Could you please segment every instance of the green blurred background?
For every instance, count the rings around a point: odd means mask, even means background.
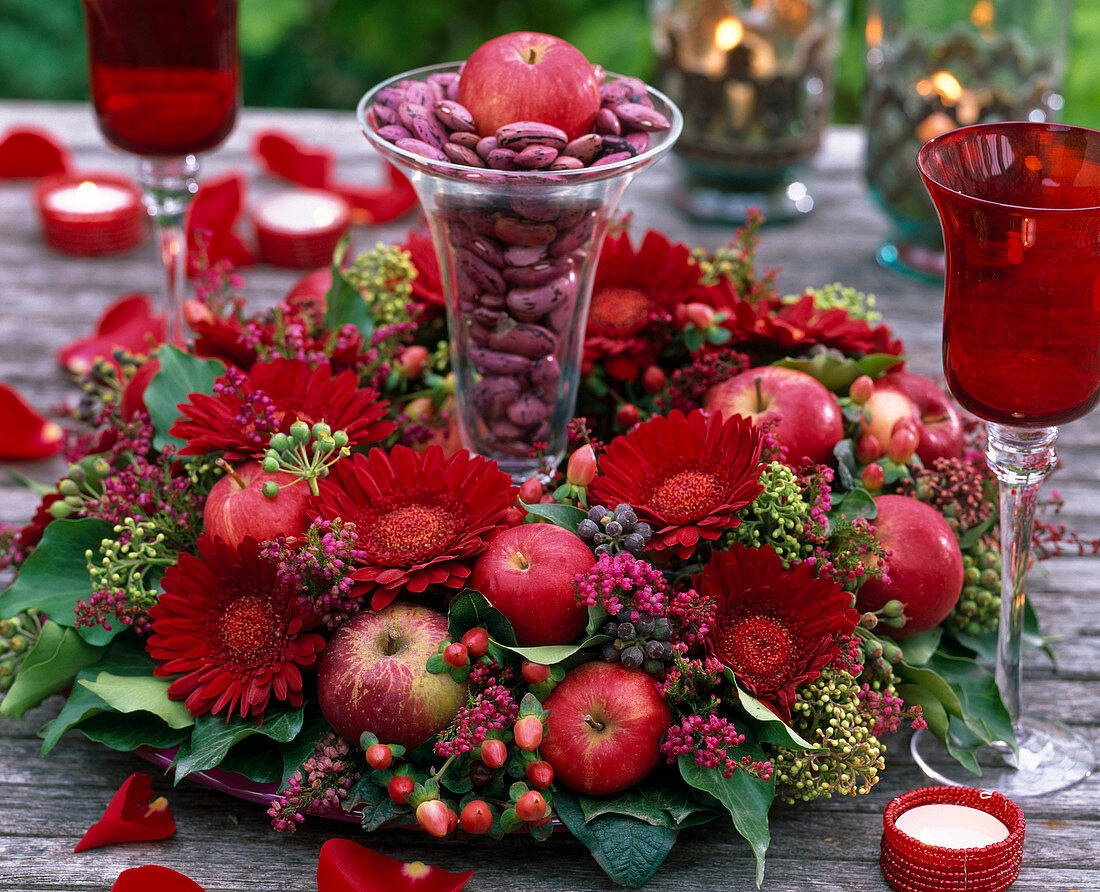
[[[644,0],[450,0],[241,0],[240,37],[244,66],[244,102],[251,106],[352,108],[366,88],[382,78],[424,64],[464,58],[484,40],[514,30],[546,31],[567,39],[609,70],[648,77],[653,65]],[[84,99],[87,95],[80,0],[0,0],[0,98]],[[1100,128],[1100,94],[1093,57],[1100,42],[1100,0],[1078,0],[1074,5],[1070,59],[1062,121]],[[866,0],[850,0],[845,46],[839,64],[836,118],[840,121],[858,121],[863,77],[863,21]]]

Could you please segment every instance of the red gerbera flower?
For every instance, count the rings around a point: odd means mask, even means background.
[[[759,483],[763,439],[760,430],[748,420],[736,414],[726,419],[697,410],[686,416],[676,409],[666,417],[658,416],[611,442],[600,462],[600,474],[590,483],[590,500],[601,505],[631,504],[638,517],[653,526],[652,548],[673,549],[680,558],[689,558],[700,539],[716,540],[723,530],[740,524],[735,512],[754,501],[763,488]]]
[[[691,302],[713,303],[720,298],[710,295],[717,287],[700,285],[701,270],[693,259],[691,250],[682,243],[672,243],[661,233],[649,231],[636,251],[627,233],[608,235],[603,244],[596,272],[585,337],[585,361],[594,363],[599,362],[612,378],[634,381],[643,370],[654,363],[663,342],[667,339],[677,306]]]
[[[314,369],[303,360],[278,359],[254,364],[246,376],[241,370],[231,369],[215,383],[214,394],[192,394],[190,403],[180,405],[179,410],[186,417],[176,421],[168,432],[189,442],[180,451],[180,455],[196,455],[222,450],[230,462],[262,455],[272,435],[279,432],[287,433],[293,421],[300,420],[310,425],[323,421],[334,430],[346,430],[351,446],[379,441],[393,431],[394,424],[383,419],[388,405],[374,389],[360,388],[355,372],[345,371],[333,376],[327,362]]]
[[[446,304],[439,266],[434,244],[430,236],[417,230],[410,230],[405,242],[401,247],[409,253],[411,262],[418,273],[411,283],[412,296],[423,304],[429,310],[434,307],[437,312],[442,312]]]
[[[363,564],[352,576],[373,593],[372,607],[379,610],[393,600],[402,588],[417,594],[433,583],[458,589],[469,575],[473,561],[484,549],[488,537],[501,521],[508,508],[515,504],[517,491],[509,475],[499,470],[496,463],[462,450],[446,459],[442,449],[434,445],[421,454],[399,444],[389,452],[377,448],[338,464],[332,477],[321,481],[320,515],[326,519],[342,518],[356,524]]]
[[[693,583],[699,594],[716,602],[716,613],[706,641],[707,651],[733,671],[741,687],[768,705],[783,721],[790,721],[796,686],[819,678],[822,668],[837,658],[841,641],[851,636],[861,615],[851,606],[851,597],[836,581],[816,577],[812,565],[800,564],[787,570],[770,545],[752,549],[736,542],[729,551],[716,554]]]
[[[793,302],[785,302],[777,299],[749,302],[741,299],[727,289],[722,299],[713,305],[729,314],[722,325],[733,334],[729,346],[747,347],[757,352],[769,351],[785,355],[798,355],[819,344],[847,353],[900,355],[905,350],[902,342],[894,337],[889,327],[882,325],[873,327],[865,320],[854,317],[845,309],[838,307],[823,309],[816,306],[812,293],[806,293]]]
[[[149,614],[154,627],[145,647],[161,664],[154,670],[157,676],[179,675],[169,686],[169,697],[183,700],[191,714],[219,713],[261,716],[272,697],[298,707],[303,703],[301,666],[310,666],[324,645],[322,636],[304,631],[311,617],[303,613],[289,584],[277,576],[274,565],[260,557],[258,543],[248,537],[237,547],[203,536],[198,537],[197,556],[183,553],[162,579],[164,592]]]

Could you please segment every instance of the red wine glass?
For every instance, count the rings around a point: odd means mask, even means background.
[[[949,390],[963,406],[988,423],[987,463],[999,479],[1002,563],[1002,597],[995,676],[1016,732],[1018,750],[1008,741],[979,756],[983,786],[1011,795],[1036,795],[1070,786],[1090,773],[1095,760],[1089,743],[1064,725],[1021,713],[1022,635],[1026,573],[1039,486],[1054,465],[1057,425],[1083,417],[1100,400],[1100,132],[1077,127],[1031,123],[996,123],[957,129],[926,143],[918,154],[918,168],[940,216],[946,251],[943,360]],[[973,784],[974,779],[931,764],[937,741],[926,731],[914,738],[913,751],[925,772],[944,782]]]
[[[197,190],[198,154],[218,146],[232,130],[239,103],[239,56],[237,46],[237,0],[84,0],[91,92],[99,127],[108,141],[120,149],[140,156],[139,173],[145,205],[157,228],[166,284],[165,293],[166,340],[178,344],[183,338],[181,288],[186,275],[186,242],[184,220],[189,201]]]

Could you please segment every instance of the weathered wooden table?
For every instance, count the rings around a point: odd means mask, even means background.
[[[71,849],[127,775],[151,767],[136,757],[105,750],[75,734],[64,739],[45,761],[35,731],[56,713],[60,700],[54,697],[19,721],[0,720],[0,890],[106,890],[125,867],[157,862],[185,872],[209,890],[312,890],[319,847],[329,837],[346,834],[392,856],[436,863],[452,871],[474,869],[470,890],[596,890],[611,886],[584,848],[564,833],[541,845],[520,836],[500,843],[430,842],[423,833],[393,831],[366,838],[351,825],[315,820],[294,834],[274,834],[263,809],[185,782],[176,788],[157,778],[155,788],[169,797],[179,831],[166,842],[118,846],[74,855]],[[27,183],[0,183],[0,376],[43,408],[74,398],[74,389],[53,359],[56,346],[88,330],[103,307],[120,293],[139,289],[156,293],[160,281],[153,246],[121,259],[82,260],[51,253],[41,241]],[[817,203],[811,216],[792,226],[765,229],[760,262],[782,268],[778,282],[789,292],[838,280],[879,296],[879,307],[908,346],[914,370],[939,374],[940,289],[878,268],[872,257],[887,223],[868,198],[861,174],[861,137],[854,128],[833,132],[808,179]],[[926,784],[909,755],[905,734],[889,743],[888,770],[870,796],[774,810],[765,890],[887,890],[877,863],[882,809],[898,793]],[[1032,659],[1024,690],[1028,702],[1080,729],[1100,751],[1100,557],[1062,559],[1037,566],[1030,579],[1044,629],[1065,639],[1055,647],[1062,671],[1055,676],[1042,660]],[[1100,890],[1100,778],[1094,776],[1066,792],[1021,802],[1029,823],[1018,892]],[[265,127],[279,127],[339,151],[341,178],[367,183],[379,182],[378,165],[348,114],[249,111],[227,144],[206,161],[207,172],[244,168],[256,193],[275,187],[258,173],[247,154],[252,135]],[[731,828],[710,827],[683,832],[671,856],[647,887],[656,890],[752,889],[755,868],[748,847]],[[1069,504],[1062,519],[1085,536],[1100,537],[1100,412],[1067,427],[1059,444],[1066,464],[1054,480]],[[68,143],[80,168],[132,171],[132,159],[107,150],[87,107],[8,103],[0,103],[0,133],[16,123],[44,126]],[[642,175],[627,191],[624,206],[635,212],[635,231],[654,227],[691,244],[715,247],[730,239],[730,228],[694,226],[674,212],[670,200],[676,162],[670,158]],[[276,301],[297,276],[262,265],[246,271],[246,295],[257,301]],[[0,522],[26,522],[37,500],[0,479]],[[354,233],[359,248],[401,238],[410,220]],[[20,466],[21,473],[49,483],[61,475],[57,461]]]

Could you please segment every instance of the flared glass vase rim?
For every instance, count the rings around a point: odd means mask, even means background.
[[[646,91],[650,98],[659,100],[667,110],[670,126],[668,130],[651,132],[661,140],[634,156],[610,164],[563,171],[535,170],[519,170],[501,171],[477,168],[448,161],[436,161],[401,148],[378,135],[367,120],[367,113],[379,92],[403,80],[424,80],[429,74],[457,72],[462,62],[445,62],[413,69],[395,75],[375,85],[360,98],[356,108],[356,116],[361,130],[369,142],[384,156],[430,175],[449,177],[469,181],[472,174],[504,176],[512,183],[548,181],[563,185],[595,182],[614,178],[646,166],[667,153],[679,138],[683,127],[683,117],[679,107],[666,95],[646,83]],[[625,75],[605,71],[606,77],[621,80]]]
[[[1100,213],[1100,205],[1085,205],[1070,207],[1057,207],[1008,204],[981,198],[951,187],[939,179],[929,170],[927,159],[943,144],[966,138],[975,134],[1023,128],[1036,131],[1079,133],[1086,134],[1100,146],[1100,131],[1082,126],[1048,122],[1016,121],[1002,121],[975,124],[954,129],[928,140],[918,151],[916,161],[919,173],[931,192],[937,190],[956,197],[968,203],[989,209],[1034,215],[1088,213]]]

